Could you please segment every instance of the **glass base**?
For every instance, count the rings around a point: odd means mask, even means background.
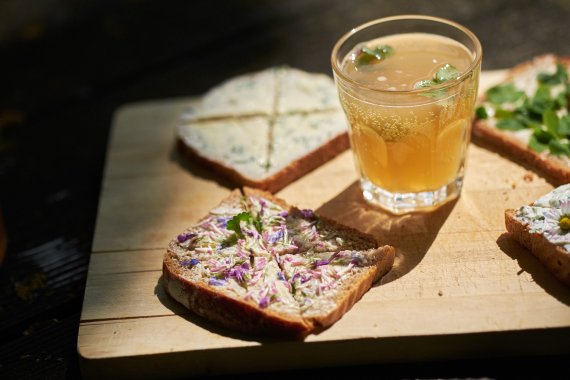
[[[392,193],[381,188],[366,179],[361,179],[361,188],[365,199],[371,204],[378,206],[395,214],[401,214],[419,211],[429,211],[446,202],[459,196],[463,183],[463,176],[440,188],[433,191],[429,191],[413,193]]]

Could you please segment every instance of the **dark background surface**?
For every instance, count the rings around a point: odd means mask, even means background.
[[[530,1],[480,0],[476,1],[322,1],[208,1],[0,0],[0,202],[9,241],[6,257],[0,269],[0,379],[55,379],[80,377],[76,348],[77,332],[111,118],[116,107],[133,101],[197,95],[230,76],[281,64],[330,74],[329,54],[335,40],[355,25],[380,17],[406,13],[426,14],[450,18],[470,28],[480,39],[484,48],[483,70],[505,68],[547,51],[570,56],[570,0]],[[329,377],[334,375],[380,377],[391,379],[418,378],[567,378],[569,357],[490,358],[481,350],[482,359],[454,362],[406,363],[335,369],[285,372],[271,377]],[[267,374],[252,377],[266,378]]]

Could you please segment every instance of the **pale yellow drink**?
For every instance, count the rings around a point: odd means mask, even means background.
[[[481,45],[475,35],[463,26],[445,19],[419,15],[404,15],[378,19],[354,28],[339,39],[332,50],[331,63],[341,102],[349,124],[350,138],[364,199],[395,213],[430,209],[458,196],[462,188],[466,155],[482,57]]]
[[[465,46],[449,38],[432,34],[410,33],[389,36],[366,42],[355,47],[344,59],[342,69],[347,76],[355,81],[384,92],[383,97],[390,97],[389,91],[393,91],[398,103],[390,104],[389,100],[378,104],[364,96],[360,97],[358,93],[340,92],[340,97],[350,125],[352,148],[362,177],[384,190],[394,193],[413,193],[437,190],[455,180],[464,163],[465,151],[468,145],[472,114],[476,93],[476,83],[463,83],[462,87],[471,85],[470,89],[439,89],[436,83],[431,91],[418,94],[414,89],[419,82],[432,79],[443,65],[451,65],[460,73],[468,69],[474,57]],[[360,66],[354,56],[361,46],[372,48],[388,45],[394,50],[388,58]]]

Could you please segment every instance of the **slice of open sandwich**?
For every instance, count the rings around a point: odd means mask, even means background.
[[[301,338],[330,326],[338,320],[367,292],[371,285],[392,268],[395,251],[392,246],[380,246],[376,240],[365,234],[318,216],[310,210],[302,210],[292,206],[266,192],[245,188],[243,194],[236,189],[203,219],[185,231],[170,243],[164,258],[163,281],[167,293],[195,313],[221,325],[244,332],[262,335]]]
[[[235,183],[275,192],[336,156],[349,147],[346,118],[342,112],[333,79],[326,75],[311,73],[288,67],[278,67],[232,78],[211,89],[185,111],[176,133],[178,146],[190,159],[213,169]]]
[[[477,109],[473,130],[474,140],[484,141],[493,145],[513,158],[526,163],[543,174],[547,179],[558,185],[570,182],[570,120],[569,109],[570,87],[569,75],[570,69],[570,58],[551,55],[543,55],[521,64],[510,70],[504,82],[487,90]]]
[[[506,228],[514,239],[527,248],[541,261],[543,265],[561,281],[570,286],[570,183],[559,187],[527,206],[523,206],[515,210],[510,209],[505,212]]]

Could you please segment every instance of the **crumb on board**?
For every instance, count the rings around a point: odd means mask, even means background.
[[[516,188],[516,183],[513,182],[511,185],[511,188],[514,189]]]
[[[443,291],[441,290],[438,291],[438,296],[443,296]]]
[[[534,176],[533,173],[527,171],[524,175],[523,178],[523,180],[527,183],[529,183],[533,181],[534,180]]]

